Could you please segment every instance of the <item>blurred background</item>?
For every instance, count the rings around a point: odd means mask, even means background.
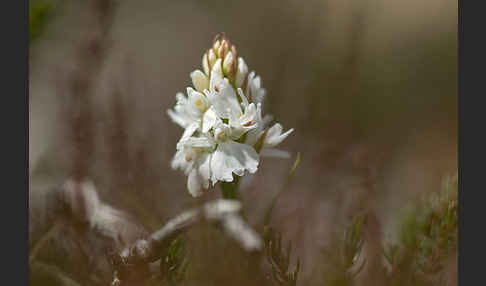
[[[175,105],[175,94],[192,84],[188,73],[201,67],[201,58],[217,33],[224,32],[235,45],[249,67],[262,77],[263,87],[268,91],[263,112],[270,113],[286,128],[296,129],[280,147],[292,153],[291,159],[264,159],[253,180],[241,188],[244,211],[251,225],[259,222],[274,196],[284,188],[286,178],[298,152],[302,160],[276,204],[271,223],[293,247],[292,265],[299,256],[301,267],[297,285],[325,285],[318,270],[325,262],[321,250],[329,247],[355,215],[364,213],[373,218],[372,237],[376,244],[396,241],[403,210],[427,194],[439,191],[444,177],[457,172],[457,1],[447,0],[278,0],[256,1],[185,0],[175,1],[150,0],[128,1],[90,0],[86,1],[30,0],[29,132],[30,218],[30,250],[54,224],[46,198],[52,186],[61,185],[68,177],[91,178],[104,201],[132,216],[149,232],[156,230],[170,218],[198,203],[221,196],[217,187],[196,201],[188,194],[184,173],[169,168],[182,129],[170,121],[165,111]],[[185,285],[271,285],[270,281],[250,277],[237,262],[242,254],[209,234],[195,230],[192,236],[199,247],[193,273]],[[104,253],[89,242],[80,258],[56,258],[56,251],[37,254],[37,258],[68,273],[82,285],[97,285],[84,274],[95,276],[100,266],[93,261]],[[58,237],[61,241],[83,237],[67,231]],[[378,285],[358,277],[363,285]],[[447,285],[457,285],[453,275]],[[52,237],[52,244],[60,242]]]

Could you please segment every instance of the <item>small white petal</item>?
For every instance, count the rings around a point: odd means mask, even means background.
[[[211,74],[215,73],[219,75],[222,79],[223,75],[224,77],[222,67],[222,63],[221,59],[217,59],[212,67],[212,70]]]
[[[243,59],[242,57],[238,58],[238,64],[236,76],[236,80],[235,82],[237,87],[241,87],[243,84],[246,77],[248,73],[248,67]]]
[[[249,128],[253,128],[250,126],[254,126],[256,124],[257,110],[257,109],[254,103],[250,103],[252,104],[249,104],[245,111],[245,113],[240,117],[240,121],[243,126]]]
[[[202,190],[200,177],[197,169],[192,169],[188,176],[187,187],[190,193],[193,197],[197,197],[201,195],[202,195]]]
[[[204,113],[202,121],[202,131],[203,133],[207,133],[215,124],[217,120],[217,116],[212,107],[211,107]]]
[[[176,95],[177,104],[185,104],[187,100],[187,98],[182,92],[178,92]]]
[[[194,147],[205,148],[209,148],[213,146],[213,143],[209,138],[205,137],[188,137],[180,140],[177,144],[177,149],[181,149],[185,147]]]
[[[262,114],[261,116],[262,111],[261,107],[261,103],[257,103],[256,118],[257,124],[256,128],[249,130],[247,134],[246,141],[245,139],[246,144],[253,146],[256,144],[260,137],[264,132],[263,130],[266,124],[264,118],[262,121]]]
[[[171,168],[175,170],[177,169],[181,169],[187,175],[191,169],[193,164],[193,162],[188,162],[186,159],[186,152],[183,150],[178,150],[174,156],[171,162]]]
[[[241,103],[244,108],[246,108],[249,104],[248,100],[246,96],[241,88],[238,88],[237,91],[242,101],[242,103]]]
[[[199,160],[199,165],[198,170],[201,181],[202,186],[206,189],[209,187],[210,171],[210,165],[212,154],[204,154]]]
[[[199,119],[204,111],[208,108],[209,104],[208,100],[202,93],[198,92],[189,86],[187,89],[188,99],[188,104],[185,105],[187,113],[191,115],[194,119]]]
[[[251,100],[253,102],[258,103],[262,103],[266,92],[264,88],[261,87],[261,79],[258,75],[257,77],[254,71],[252,71],[248,76],[247,88],[246,88],[248,96]]]
[[[181,115],[181,114],[170,109],[166,111],[172,121],[177,124],[184,128],[187,126],[187,123],[184,116]]]
[[[281,143],[289,134],[293,132],[293,128],[289,130],[282,134],[282,126],[278,123],[276,123],[268,130],[266,136],[264,140],[264,146],[267,147],[273,147]]]
[[[185,161],[184,156],[185,156],[183,151],[181,150],[177,150],[171,162],[171,168],[175,170],[176,169],[180,168],[183,165],[184,159]]]
[[[194,122],[194,123],[191,124],[187,126],[180,140],[182,141],[183,140],[187,138],[188,138],[194,134],[194,133],[198,128],[198,124]]]
[[[225,82],[224,82],[222,74],[221,74],[216,71],[212,70],[211,72],[210,81],[210,91],[213,92],[219,92],[220,88]]]

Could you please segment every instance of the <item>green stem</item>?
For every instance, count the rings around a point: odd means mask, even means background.
[[[233,182],[221,182],[221,187],[222,197],[225,199],[238,199],[238,195],[239,179],[241,177],[237,176],[234,176]]]

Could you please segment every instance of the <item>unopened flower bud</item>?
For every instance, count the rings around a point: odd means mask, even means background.
[[[217,59],[215,63],[212,68],[212,71],[217,73],[218,74],[222,77],[225,75],[223,75],[222,64],[221,59]]]
[[[197,91],[202,92],[206,89],[209,89],[209,81],[208,76],[201,71],[199,70],[194,70],[190,75],[194,86]]]
[[[238,58],[238,64],[237,68],[236,75],[235,83],[237,87],[242,87],[244,83],[248,73],[248,67],[242,57]]]
[[[232,72],[233,74],[234,66],[234,59],[232,51],[228,52],[223,62],[223,70],[224,74],[231,77]]]
[[[208,57],[207,53],[204,53],[202,60],[202,64],[203,70],[206,75],[209,75],[210,70]]]
[[[222,59],[224,59],[226,55],[227,51],[228,53],[229,47],[228,41],[227,39],[223,39],[220,46],[218,50],[217,56]]]
[[[217,52],[219,48],[221,43],[220,40],[216,40],[213,45],[213,49],[216,53]]]
[[[210,49],[208,54],[208,58],[209,66],[211,69],[215,63],[217,59],[216,55],[212,49]]]

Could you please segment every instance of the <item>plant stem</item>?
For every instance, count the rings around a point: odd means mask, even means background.
[[[237,176],[234,176],[233,182],[221,182],[221,187],[222,197],[225,199],[238,199],[238,195],[239,179],[241,177]]]

